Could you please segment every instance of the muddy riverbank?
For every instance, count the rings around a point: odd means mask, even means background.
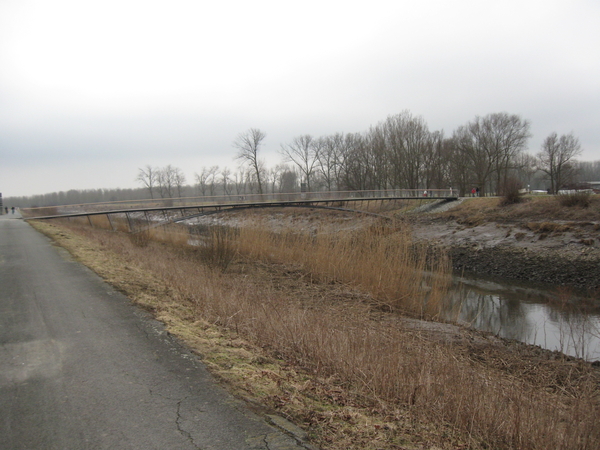
[[[586,254],[570,257],[558,251],[539,251],[520,248],[502,247],[492,247],[474,248],[470,246],[450,246],[450,253],[454,270],[487,275],[511,279],[547,283],[574,288],[594,293],[600,289],[600,261],[597,257]]]
[[[589,208],[556,208],[550,199],[534,199],[523,204],[506,207],[498,207],[498,199],[469,199],[443,211],[411,215],[409,219],[416,239],[434,246],[442,246],[448,250],[455,271],[495,276],[510,279],[540,282],[569,287],[597,294],[600,290],[600,210],[597,199]]]

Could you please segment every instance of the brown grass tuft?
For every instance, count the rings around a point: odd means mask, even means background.
[[[592,194],[589,192],[578,192],[567,194],[561,194],[556,197],[559,204],[564,207],[574,207],[587,208],[591,205],[592,201]]]

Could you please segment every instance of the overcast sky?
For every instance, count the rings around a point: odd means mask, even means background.
[[[190,184],[203,166],[237,167],[232,143],[239,133],[255,127],[267,132],[263,154],[269,166],[280,162],[279,146],[302,134],[318,136],[340,132],[362,132],[389,116],[406,110],[425,119],[431,130],[444,130],[447,136],[460,125],[493,112],[517,114],[531,122],[530,153],[538,153],[542,140],[551,132],[576,134],[584,150],[581,160],[600,160],[600,1],[530,0],[313,1],[93,0],[0,0],[0,191],[5,197],[38,194],[71,189],[120,188],[139,187],[135,180],[139,167],[172,165],[183,170]]]

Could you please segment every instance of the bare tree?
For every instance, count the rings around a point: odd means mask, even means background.
[[[530,125],[529,121],[521,119],[518,115],[510,115],[506,113],[495,113],[485,117],[486,132],[488,140],[489,153],[493,156],[495,164],[496,186],[497,191],[502,194],[503,186],[510,185],[509,180],[511,171],[517,170],[518,162],[518,157],[522,154],[531,135],[529,131]]]
[[[344,158],[346,154],[345,137],[343,133],[337,133],[316,139],[318,150],[316,156],[318,163],[316,170],[328,191],[341,188],[342,183],[341,179],[344,165]]]
[[[221,179],[223,186],[223,190],[225,194],[225,195],[230,196],[232,192],[232,190],[230,182],[231,181],[229,177],[230,177],[231,173],[230,169],[228,167],[224,167],[221,172]]]
[[[370,184],[369,189],[385,189],[391,185],[390,178],[390,160],[386,143],[386,136],[385,129],[379,125],[371,128],[365,135],[363,142],[364,144],[363,151],[368,154],[369,162]],[[368,155],[364,154],[363,157]]]
[[[294,163],[300,170],[305,179],[308,191],[311,192],[311,181],[317,166],[320,147],[312,136],[308,135],[303,135],[294,138],[290,144],[284,145],[281,146],[281,153],[287,161]]]
[[[181,170],[170,165],[168,165],[157,171],[157,182],[159,189],[162,198],[174,198],[174,189],[178,189],[179,192],[185,178]]]
[[[276,166],[271,168],[267,173],[268,180],[269,186],[270,186],[268,190],[272,193],[277,193],[277,186],[280,181],[281,174],[286,168],[286,166],[282,164],[277,164]]]
[[[158,169],[154,168],[150,165],[146,165],[145,169],[138,169],[138,175],[135,180],[141,182],[148,190],[151,198],[154,199],[154,190],[157,183]]]
[[[255,128],[252,128],[247,131],[239,134],[235,141],[233,142],[233,146],[239,150],[235,158],[249,165],[254,173],[258,187],[259,194],[263,193],[261,173],[263,169],[262,165],[259,159],[259,151],[266,134],[260,130]]]
[[[368,135],[363,135],[359,133],[345,134],[344,143],[344,163],[342,175],[342,183],[343,189],[358,190],[368,190],[375,189],[376,181],[374,158],[370,150]]]
[[[459,127],[453,134],[454,150],[454,161],[461,166],[455,167],[464,172],[460,178],[466,178],[466,182],[479,186],[482,192],[485,192],[487,186],[494,168],[494,162],[486,150],[483,128],[481,122],[481,118],[477,117],[475,121]]]
[[[427,143],[424,149],[423,162],[423,185],[428,188],[433,189],[439,189],[451,187],[449,172],[449,161],[448,157],[449,149],[447,145],[447,141],[444,137],[443,131],[429,132]]]
[[[202,196],[206,196],[207,186],[208,188],[207,179],[209,174],[208,173],[209,168],[203,167],[201,172],[195,174],[196,186],[197,190]]]
[[[282,193],[288,193],[297,192],[297,188],[298,174],[294,168],[284,164],[277,165],[278,171],[278,176],[277,183],[278,187],[277,192]]]
[[[506,113],[496,113],[481,117],[476,117],[474,121],[458,128],[453,135],[455,150],[460,154],[460,158],[465,164],[465,168],[469,173],[473,183],[480,187],[482,193],[492,189],[501,187],[503,178],[505,178],[517,155],[523,151],[530,136],[529,129],[530,125],[528,121],[522,119],[517,115],[510,115]]]
[[[246,192],[246,173],[244,169],[240,167],[239,171],[234,174],[234,183],[236,194],[237,195],[245,194]]]
[[[557,133],[553,132],[543,142],[541,150],[538,154],[539,169],[547,174],[551,185],[550,190],[552,194],[556,194],[563,185],[569,182],[574,173],[574,160],[582,151],[579,141],[572,133],[558,137]]]
[[[455,133],[454,138],[445,139],[443,146],[448,163],[448,169],[450,182],[450,186],[458,189],[460,196],[464,196],[471,190],[473,182],[473,176],[469,169],[469,163],[467,160],[467,156],[465,153],[457,143],[458,138]]]
[[[214,165],[216,166],[212,166],[209,170],[208,180],[207,181],[209,182],[210,194],[211,196],[215,196],[216,192],[216,188],[217,176],[219,169],[219,165]]]
[[[177,195],[180,199],[183,195],[183,189],[185,185],[186,180],[185,175],[180,168],[172,168],[173,174],[172,173],[173,182],[177,190]]]
[[[535,175],[538,170],[537,165],[537,160],[534,156],[529,153],[523,153],[516,158],[516,168],[515,172],[518,179],[522,182],[523,186],[531,187]]]
[[[324,180],[327,191],[332,191],[335,181],[335,177],[337,161],[336,159],[338,146],[336,144],[336,137],[341,135],[335,135],[333,136],[327,136],[318,139],[320,148],[320,152],[318,154],[318,170]]]
[[[423,185],[424,158],[430,139],[430,133],[423,117],[415,117],[407,110],[400,114],[389,116],[385,122],[379,126],[381,136],[385,141],[385,146],[390,168],[390,184],[394,187],[416,189]]]

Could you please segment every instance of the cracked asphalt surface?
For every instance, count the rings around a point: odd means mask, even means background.
[[[162,325],[137,307],[92,272],[72,259],[66,251],[52,246],[51,242],[15,216],[0,216],[0,448],[8,450],[27,449],[63,450],[70,449],[210,450],[245,449],[281,450],[311,448],[296,436],[268,423],[265,418],[253,413],[218,386],[199,360],[165,331]]]

